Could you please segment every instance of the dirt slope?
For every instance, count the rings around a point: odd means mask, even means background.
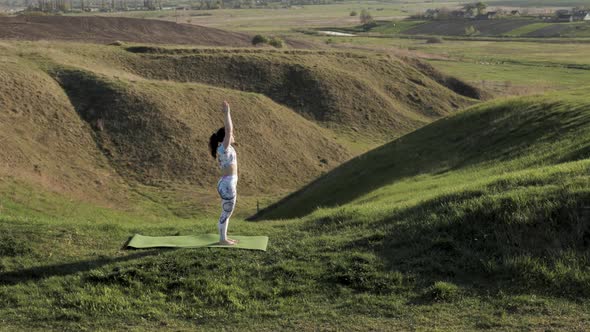
[[[105,43],[117,40],[128,42],[202,45],[244,47],[251,46],[251,37],[245,34],[230,32],[224,30],[157,20],[152,20],[129,18],[93,16],[89,17],[75,16],[32,16],[30,17],[0,17],[0,39],[33,40],[61,40]]]
[[[0,63],[0,180],[16,179],[52,192],[57,192],[78,199],[109,206],[126,198],[120,185],[121,178],[110,169],[108,160],[97,148],[92,135],[75,111],[61,87],[52,79],[33,64],[20,60]]]
[[[217,210],[217,197],[214,188],[218,174],[217,165],[207,151],[207,141],[212,132],[223,125],[219,110],[222,99],[228,99],[234,110],[240,170],[239,190],[243,199],[255,204],[257,197],[279,197],[295,190],[344,162],[370,144],[357,149],[344,135],[352,133],[375,144],[412,130],[473,101],[456,93],[432,79],[408,62],[384,56],[310,51],[278,51],[243,49],[162,50],[158,53],[133,53],[122,47],[75,43],[19,42],[1,42],[0,47],[0,138],[0,192],[9,179],[24,182],[33,187],[56,192],[67,197],[126,209],[134,204],[130,199],[158,201],[164,199],[176,206],[209,206]]]
[[[164,199],[178,205],[181,195],[185,205],[217,207],[217,197],[214,189],[218,174],[217,164],[208,152],[208,137],[223,124],[220,109],[221,100],[228,99],[233,106],[238,155],[240,162],[240,191],[243,197],[286,194],[350,158],[352,154],[332,138],[329,132],[295,113],[263,96],[203,85],[156,81],[131,81],[45,63],[42,68],[26,60],[12,58],[0,64],[0,185],[4,190],[15,181],[45,191],[57,193],[68,198],[119,209],[134,209],[139,196],[149,194],[150,188],[158,188],[152,200]],[[103,123],[102,129],[97,121],[100,117]]]
[[[359,53],[316,51],[284,51],[177,49],[168,49],[144,47],[134,47],[128,49],[139,55],[126,65],[133,73],[152,79],[161,79],[185,82],[197,82],[267,95],[276,102],[288,106],[306,118],[318,122],[323,126],[351,136],[382,143],[406,133],[474,101],[457,93],[461,93],[475,98],[479,97],[473,88],[467,89],[465,83],[460,90],[453,85],[445,86],[440,84],[442,75],[433,69],[428,74],[414,63],[386,55],[368,55]],[[427,76],[436,72],[437,77]]]
[[[217,165],[208,150],[208,138],[215,130],[223,125],[220,109],[221,101],[227,99],[233,106],[233,114],[236,130],[236,149],[239,154],[240,166],[241,190],[248,194],[277,192],[282,188],[294,188],[323,171],[333,168],[350,157],[349,151],[328,138],[319,127],[263,96],[193,84],[179,84],[171,82],[131,82],[123,80],[113,80],[84,71],[69,69],[56,69],[53,74],[62,85],[80,116],[95,133],[94,137],[99,148],[119,174],[130,180],[156,185],[166,182],[189,183],[202,187],[212,187],[218,176]],[[102,119],[104,125],[101,131],[96,124],[98,119]]]

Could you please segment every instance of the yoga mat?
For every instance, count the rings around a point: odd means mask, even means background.
[[[268,236],[231,236],[232,239],[239,240],[238,244],[230,246],[218,245],[219,238],[219,234],[208,234],[184,236],[164,236],[158,237],[144,236],[139,234],[135,234],[127,245],[127,247],[138,248],[174,247],[181,248],[215,247],[234,248],[266,251],[268,240]]]

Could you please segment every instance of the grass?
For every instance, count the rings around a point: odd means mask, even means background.
[[[590,197],[588,189],[590,106],[585,98],[586,89],[570,95],[521,98],[486,103],[437,122],[359,158],[325,178],[338,181],[347,191],[339,191],[340,206],[328,207],[318,195],[327,181],[321,180],[306,194],[325,207],[314,211],[307,206],[282,205],[283,211],[299,211],[301,218],[245,222],[239,218],[231,219],[230,234],[270,235],[269,252],[200,249],[125,251],[118,249],[131,234],[166,235],[210,232],[216,227],[214,218],[196,217],[188,219],[166,215],[164,206],[155,202],[147,220],[140,211],[122,213],[104,212],[90,206],[62,217],[51,215],[52,200],[43,205],[39,196],[21,204],[38,209],[33,216],[29,210],[13,207],[10,196],[3,195],[0,250],[0,317],[11,329],[44,330],[178,330],[226,328],[232,330],[322,329],[345,330],[437,329],[442,330],[498,330],[533,329],[581,330],[590,319],[587,299],[590,294],[588,271],[588,213],[584,204]],[[345,175],[345,170],[362,171],[353,177]],[[276,210],[276,216],[288,217]]]
[[[184,23],[189,17],[192,24],[201,25],[235,31],[252,32],[287,32],[293,27],[316,27],[324,25],[348,25],[360,22],[358,16],[354,17],[349,15],[351,11],[355,10],[360,13],[361,8],[370,8],[371,13],[377,17],[384,17],[388,18],[406,15],[399,4],[385,3],[370,5],[362,5],[353,3],[304,6],[295,6],[288,8],[228,9],[201,11],[189,11],[180,14],[178,21]],[[156,12],[144,12],[112,14],[142,18],[153,18],[173,21],[177,20],[172,10],[168,13]],[[202,13],[212,14],[208,16],[191,16],[191,14],[200,14]],[[376,12],[376,8],[384,9]]]
[[[353,141],[364,142],[372,140],[379,143],[413,129],[450,110],[470,101],[453,94],[424,77],[423,81],[427,88],[437,93],[432,97],[423,93],[422,88],[418,88],[414,94],[419,94],[424,101],[415,101],[416,97],[408,96],[411,89],[406,89],[408,79],[397,85],[398,92],[394,94],[388,86],[400,76],[421,75],[405,63],[383,56],[379,60],[369,59],[367,53],[355,52],[300,51],[292,50],[278,51],[254,49],[231,50],[195,48],[146,49],[147,54],[142,52],[140,47],[133,53],[117,47],[108,48],[81,44],[69,47],[66,42],[55,48],[45,47],[36,43],[23,43],[22,52],[30,48],[32,58],[41,54],[50,58],[51,62],[66,65],[70,64],[90,72],[95,72],[124,80],[139,81],[145,79],[187,81],[267,95],[275,101],[297,111],[306,118],[315,121],[332,130],[338,131],[338,139],[351,141],[352,145],[359,146]],[[391,105],[395,111],[384,114],[386,122],[399,129],[394,132],[375,126],[370,126],[370,119],[363,119],[363,114],[356,110],[362,107],[375,114],[382,111],[384,105]],[[277,72],[273,72],[267,64],[276,63]],[[305,80],[307,88],[296,86],[301,80]],[[396,76],[384,75],[386,71],[400,73]],[[433,108],[432,112],[424,114],[423,108]],[[363,136],[365,131],[372,132],[370,137]],[[221,81],[219,71],[227,79]],[[336,61],[346,61],[345,67]],[[346,125],[354,119],[355,125]],[[251,76],[252,69],[258,74]],[[199,63],[205,66],[194,66]]]
[[[206,149],[208,137],[221,123],[218,103],[227,98],[235,107],[236,133],[240,158],[240,217],[245,217],[352,157],[370,149],[390,138],[400,135],[474,101],[454,93],[438,82],[445,76],[421,71],[411,63],[383,55],[373,60],[366,53],[299,50],[231,49],[136,46],[119,47],[73,43],[3,42],[0,47],[3,89],[0,100],[7,112],[0,114],[0,137],[5,147],[0,152],[1,192],[10,197],[13,211],[26,211],[32,200],[52,217],[64,209],[75,215],[85,215],[70,200],[120,212],[156,214],[176,218],[189,218],[218,212],[219,204],[214,188],[218,176],[214,161]],[[282,169],[282,176],[276,175],[276,169]]]
[[[448,73],[455,73],[460,79],[467,80],[484,90],[490,90],[495,92],[499,95],[506,94],[531,94],[551,90],[565,90],[579,87],[581,85],[590,85],[590,81],[587,82],[587,70],[567,69],[556,67],[528,66],[521,64],[510,64],[499,62],[489,62],[485,61],[475,62],[445,61],[435,61],[431,61],[433,66],[442,71]]]
[[[527,34],[546,27],[552,26],[555,23],[534,23],[532,24],[526,25],[513,30],[506,33],[503,35],[510,36],[523,36]]]
[[[586,5],[586,2],[579,0],[508,0],[495,0],[489,2],[489,5],[506,6],[517,6],[532,7],[536,6],[549,7],[573,7],[582,6]]]
[[[535,96],[496,102],[456,114],[372,151],[345,164],[279,203],[276,208],[261,214],[264,218],[303,216],[319,206],[333,206],[349,203],[378,188],[383,188],[394,181],[398,187],[399,182],[423,174],[440,174],[439,178],[444,179],[453,174],[455,169],[469,169],[459,173],[462,178],[469,176],[484,178],[488,175],[498,171],[498,164],[505,172],[529,168],[535,165],[558,162],[564,158],[585,158],[585,150],[579,148],[574,137],[580,135],[582,125],[588,121],[583,110],[588,107],[582,91],[568,99],[557,94],[550,97]],[[430,151],[417,152],[425,146],[434,146]],[[517,137],[519,146],[511,142],[511,137]],[[556,150],[551,141],[562,145]],[[562,129],[568,122],[567,131]],[[389,169],[386,173],[379,169]],[[443,144],[442,137],[448,140]],[[579,138],[584,141],[585,134]],[[448,178],[451,183],[454,178]]]
[[[403,31],[411,28],[414,26],[424,23],[424,21],[412,20],[400,20],[398,21],[394,21],[383,24],[380,24],[374,28],[370,30],[371,33],[390,34],[397,34]]]
[[[582,22],[582,23],[571,24],[564,30],[560,32],[560,35],[565,37],[580,38],[585,38],[590,37],[590,23],[586,22]]]
[[[589,86],[590,82],[587,78],[587,67],[590,63],[586,58],[579,55],[590,51],[590,45],[573,43],[560,44],[528,42],[474,41],[464,41],[444,39],[442,44],[428,44],[425,40],[419,39],[391,38],[378,38],[360,36],[352,38],[333,38],[333,46],[338,48],[355,47],[408,56],[424,58],[436,68],[447,74],[454,75],[472,84],[481,88],[484,80],[484,88],[498,95],[516,95],[536,93],[551,90],[566,90],[572,87]],[[309,39],[325,39],[325,37],[304,36]]]
[[[254,197],[240,196],[237,215],[230,222],[230,234],[270,236],[268,253],[217,249],[147,250],[129,251],[120,249],[131,234],[167,235],[215,232],[217,207],[204,205],[207,193],[194,194],[194,185],[162,181],[163,187],[115,182],[107,196],[120,196],[115,207],[100,201],[81,203],[53,187],[5,176],[7,167],[0,163],[0,281],[0,329],[33,331],[126,330],[190,331],[195,330],[413,330],[545,330],[584,331],[590,322],[589,225],[589,141],[590,107],[586,88],[546,95],[492,101],[452,115],[357,158],[311,185],[300,206],[287,200],[258,222],[243,221],[253,210]],[[1,43],[0,80],[19,72],[25,79],[4,85],[18,89],[25,82],[45,88],[18,91],[63,91],[45,99],[33,92],[17,99],[0,98],[9,111],[24,100],[48,100],[69,112],[48,114],[71,122],[43,131],[38,118],[4,112],[0,140],[9,138],[11,148],[16,142],[25,152],[0,150],[0,156],[29,176],[36,173],[30,159],[17,160],[6,157],[51,158],[35,149],[37,136],[59,160],[69,160],[68,149],[53,145],[44,132],[60,132],[64,141],[96,142],[85,136],[83,117],[68,100],[76,92],[87,96],[89,87],[114,89],[114,98],[127,95],[155,106],[169,117],[162,124],[189,123],[183,104],[164,105],[167,100],[185,100],[200,105],[199,92],[208,96],[225,93],[274,111],[281,116],[290,116],[269,100],[254,94],[192,82],[163,82],[168,73],[153,65],[156,58],[165,63],[208,60],[193,50],[131,55],[123,49],[79,44]],[[432,60],[433,65],[467,76],[502,81],[506,78],[519,84],[545,84],[541,77],[551,74],[553,87],[567,81],[567,87],[587,85],[583,69],[564,68],[563,64],[587,65],[582,44],[566,49],[561,45],[536,45],[529,43],[446,42],[442,45],[427,45],[418,40],[353,38],[356,46],[398,45],[453,57],[466,63]],[[258,63],[286,55],[204,50],[233,64]],[[106,97],[120,116],[137,106]],[[58,84],[45,72],[63,70],[55,78],[93,84]],[[293,59],[304,65],[311,58],[302,53]],[[46,108],[29,108],[30,114],[45,114]],[[143,71],[129,66],[135,61],[147,66]],[[343,145],[351,139],[343,135],[333,139]],[[356,141],[358,152],[372,143]],[[549,62],[541,57],[541,53],[556,54]],[[43,174],[51,165],[37,162]],[[198,208],[179,199],[199,201]],[[150,67],[159,78],[145,76]],[[65,175],[80,171],[66,168]],[[499,55],[490,57],[486,49]]]

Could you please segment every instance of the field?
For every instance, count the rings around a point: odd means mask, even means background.
[[[505,19],[507,20],[463,20],[441,21],[436,21],[425,23],[400,32],[404,34],[417,35],[426,35],[461,36],[465,36],[465,28],[472,26],[479,31],[481,36],[492,36],[501,35],[526,25],[530,24],[530,20]]]
[[[19,185],[12,196],[3,195],[1,296],[0,314],[8,329],[46,330],[121,329],[206,330],[216,328],[256,330],[296,329],[397,330],[428,328],[443,330],[496,330],[545,329],[583,331],[590,319],[586,298],[590,293],[587,274],[588,219],[584,204],[588,198],[588,127],[590,110],[585,98],[586,90],[567,96],[559,95],[499,101],[472,108],[413,133],[346,164],[306,189],[306,197],[331,198],[331,203],[318,200],[291,208],[288,200],[270,214],[262,214],[262,219],[281,217],[278,221],[263,220],[249,223],[234,218],[231,232],[242,234],[268,234],[272,240],[268,253],[253,253],[219,249],[122,252],[118,249],[130,234],[164,235],[210,232],[212,221],[205,218],[177,219],[154,208],[147,216],[115,212],[84,205],[69,210],[72,203],[36,190],[32,197]],[[294,212],[304,215],[319,204],[325,207],[301,218],[283,219]],[[26,206],[33,204],[38,207],[33,216]],[[340,193],[336,195],[320,194],[324,190]],[[437,149],[443,141],[445,149]]]
[[[405,10],[398,5],[384,3],[372,5],[367,7],[352,3],[324,6],[320,5],[299,7],[259,9],[252,10],[242,9],[225,9],[205,11],[188,11],[173,13],[143,12],[133,13],[132,16],[143,18],[155,18],[186,23],[187,19],[193,24],[220,28],[234,31],[257,32],[289,32],[294,26],[305,27],[314,27],[326,25],[331,26],[344,26],[356,24],[359,19],[349,15],[352,10],[360,11],[361,8],[371,8],[373,12],[379,13],[378,17],[390,19],[401,18],[408,15],[401,10]],[[384,9],[376,12],[376,7]]]
[[[419,20],[415,19],[393,20],[380,20],[375,22],[374,26],[367,28],[361,25],[350,27],[337,26],[320,28],[320,30],[330,29],[355,33],[359,36],[383,36],[394,37],[399,36],[403,37],[440,36],[488,40],[492,37],[500,37],[498,41],[510,40],[505,37],[528,39],[535,38],[572,38],[572,42],[587,41],[590,23],[586,22],[569,22],[565,23],[545,22],[529,18],[509,18],[490,20],[455,19],[451,20]],[[469,34],[468,29],[473,29]]]
[[[442,43],[429,43],[424,39],[414,39],[394,37],[330,37],[306,36],[307,40],[314,41],[322,40],[328,45],[335,48],[357,48],[407,56],[422,58],[438,69],[450,75],[456,76],[481,88],[483,86],[497,95],[517,95],[554,90],[565,90],[581,86],[590,86],[588,70],[590,63],[587,58],[579,55],[590,51],[590,44],[580,43],[550,43],[515,41],[448,40],[444,39]]]
[[[137,209],[136,205],[123,203],[126,195],[148,195],[152,201],[173,204],[169,211],[186,216],[199,215],[198,211],[217,209],[215,193],[208,190],[217,178],[206,148],[208,136],[219,126],[216,106],[224,98],[239,104],[245,112],[237,112],[236,119],[244,124],[236,133],[252,145],[244,147],[241,191],[247,211],[253,212],[255,201],[286,194],[355,155],[422,126],[459,108],[476,102],[477,90],[428,68],[384,55],[372,58],[363,52],[296,50],[126,46],[111,46],[58,42],[2,42],[3,92],[1,98],[4,108],[1,139],[10,144],[0,152],[8,166],[2,174],[67,196],[122,209]],[[292,175],[282,177],[263,176],[277,168]],[[88,176],[94,178],[92,186],[82,184]],[[40,140],[49,145],[48,150],[39,147]],[[267,157],[261,161],[255,161],[260,153]],[[31,91],[24,98],[19,91]],[[146,118],[138,118],[135,113],[146,114]],[[77,131],[65,130],[72,125]],[[201,201],[196,208],[192,201]],[[105,126],[98,127],[99,118]],[[37,95],[32,91],[47,91]],[[54,148],[62,152],[55,156]],[[66,160],[69,167],[60,166]]]
[[[590,110],[590,43],[582,42],[585,31],[574,39],[477,38],[428,40],[423,36],[402,36],[398,32],[419,27],[411,20],[395,26],[390,22],[433,4],[416,1],[359,4],[355,2],[275,9],[230,9],[176,13],[172,12],[129,12],[130,20],[115,12],[85,19],[79,15],[32,18],[26,28],[0,30],[0,323],[0,331],[325,331],[585,331],[590,324]],[[240,168],[238,207],[229,224],[229,235],[267,235],[270,239],[266,253],[226,248],[128,250],[124,246],[131,235],[181,235],[215,233],[220,201],[214,189],[219,174],[206,146],[209,135],[221,125],[220,102],[226,98],[232,106]],[[358,20],[348,12],[368,7],[382,23],[369,33],[351,37],[319,36],[313,31],[326,27],[358,32]],[[249,45],[253,34],[280,35],[286,42],[282,48]],[[524,25],[502,33],[522,36],[537,30]],[[75,27],[90,21],[91,31],[80,42]]]
[[[574,7],[587,5],[587,2],[582,0],[494,0],[487,2],[489,5],[502,6],[512,6],[535,7]]]

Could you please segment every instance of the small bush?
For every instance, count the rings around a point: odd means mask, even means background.
[[[350,16],[357,16],[358,14],[358,12],[354,10],[350,12]]]
[[[252,42],[253,45],[264,44],[269,42],[268,38],[262,35],[258,34],[253,37]]]
[[[480,34],[480,31],[472,25],[470,26],[465,28],[465,35],[470,36],[475,36]]]
[[[443,43],[443,39],[439,37],[431,37],[426,40],[426,43],[430,44]]]
[[[268,44],[276,48],[282,48],[284,44],[283,40],[277,37],[271,37],[268,42]]]
[[[456,300],[460,298],[460,288],[456,285],[452,283],[439,281],[433,284],[433,285],[426,289],[425,297],[433,301],[438,302],[451,302]]]
[[[375,21],[371,21],[371,22],[366,23],[362,25],[362,27],[363,31],[368,31],[378,26],[378,25]]]
[[[27,255],[32,253],[33,251],[29,244],[21,239],[14,237],[9,234],[5,234],[0,237],[0,257],[15,257]]]
[[[374,21],[374,20],[371,14],[365,9],[364,8],[361,12],[360,17],[360,23],[363,25],[365,25]]]

